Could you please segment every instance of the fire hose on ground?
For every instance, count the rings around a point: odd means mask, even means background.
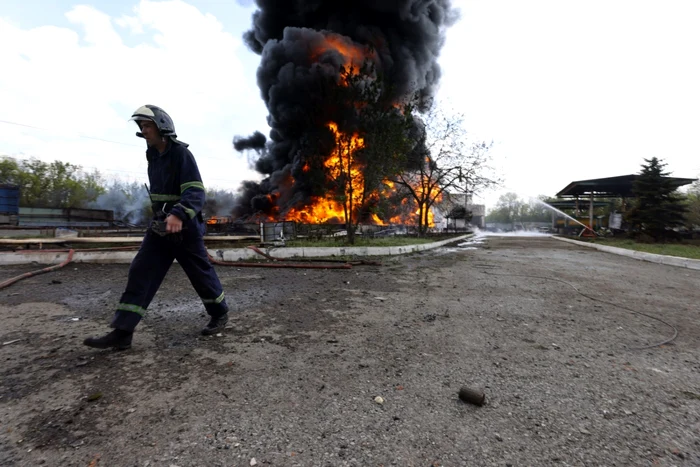
[[[526,277],[530,279],[535,278],[552,281],[560,282],[574,289],[576,293],[593,301],[601,303],[622,309],[630,313],[646,317],[650,319],[655,320],[669,327],[673,332],[672,336],[665,339],[659,342],[639,347],[632,347],[628,350],[644,350],[662,346],[671,342],[677,338],[678,334],[678,330],[675,326],[660,318],[624,306],[618,303],[612,303],[582,292],[575,286],[571,283],[560,279],[551,277],[527,274],[499,273],[494,273],[484,270],[483,273],[487,275],[496,276]]]
[[[57,253],[73,251],[76,252],[90,252],[113,251],[132,251],[137,250],[141,247],[137,246],[124,246],[122,247],[106,247],[96,248],[74,249],[69,248],[59,249],[52,249],[30,250],[25,250],[21,252],[24,254],[49,253]]]
[[[68,252],[68,256],[66,260],[59,264],[23,274],[7,280],[1,283],[0,284],[0,289],[7,287],[23,279],[34,276],[50,272],[61,268],[72,262],[73,256],[75,250],[71,249]]]
[[[381,263],[375,261],[359,260],[353,261],[349,261],[338,259],[325,259],[305,258],[301,258],[294,261],[301,262],[313,262],[336,263],[341,263],[353,265],[381,265]],[[263,256],[268,259],[272,261],[284,261],[280,258],[276,258],[264,252],[255,246],[248,246],[248,248]]]
[[[0,283],[0,289],[7,287],[23,279],[50,272],[61,268],[72,262],[73,256],[75,252],[113,251],[128,251],[137,249],[140,247],[127,246],[129,247],[111,247],[87,249],[63,249],[41,250],[28,250],[23,253],[25,254],[38,253],[68,253],[67,259],[60,264],[48,267],[38,270],[22,274],[13,278],[11,278]]]
[[[337,259],[313,259],[307,258],[301,259],[294,263],[278,262],[282,260],[271,256],[254,246],[249,246],[250,249],[274,262],[272,263],[263,263],[229,262],[218,260],[210,255],[208,255],[210,261],[214,264],[222,266],[273,268],[314,269],[352,269],[353,265],[381,265],[381,263],[370,261],[361,260],[357,261],[348,261]],[[74,252],[95,251],[126,251],[138,249],[139,247],[127,246],[129,247],[112,247],[88,249],[63,249],[41,250],[29,250],[24,253],[58,253],[67,252],[68,256],[66,260],[57,265],[52,266],[22,274],[4,281],[0,283],[0,289],[5,288],[23,279],[50,272],[61,268],[72,262]],[[334,263],[332,264],[307,264],[309,263]]]

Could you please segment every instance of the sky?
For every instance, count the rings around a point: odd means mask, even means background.
[[[538,195],[553,196],[572,181],[637,173],[646,159],[656,157],[663,160],[674,177],[700,178],[700,62],[698,58],[700,3],[695,0],[620,0],[612,1],[527,0],[457,0],[452,2],[461,12],[460,20],[449,29],[439,61],[443,73],[436,101],[446,110],[463,115],[467,133],[476,141],[493,142],[491,163],[503,184],[477,196],[475,200],[492,208],[503,193],[513,192],[525,198]],[[106,1],[26,0],[0,4],[0,155],[70,162],[127,181],[147,181],[143,139],[135,137],[136,125],[128,120],[133,110],[147,103],[163,107],[174,119],[179,138],[190,144],[206,187],[236,191],[242,180],[261,178],[251,169],[247,157],[233,150],[232,138],[259,130],[267,135],[266,110],[255,80],[259,57],[247,49],[240,36],[250,27],[254,4],[245,0]]]

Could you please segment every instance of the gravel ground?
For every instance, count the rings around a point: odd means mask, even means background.
[[[83,337],[104,332],[126,279],[127,265],[70,265],[58,271],[27,279],[0,291],[0,465],[103,466],[522,466],[571,465],[700,466],[700,326],[698,320],[700,272],[650,263],[578,247],[546,237],[488,237],[478,241],[405,257],[383,259],[383,266],[357,266],[350,270],[245,269],[217,267],[235,313],[223,337],[199,337],[198,332],[208,319],[180,267],[174,266],[135,336],[133,349],[123,352],[91,350],[81,345]],[[462,385],[480,389],[487,395],[483,407],[465,403],[457,397]],[[39,266],[2,267],[0,281]],[[674,337],[674,328],[651,317],[661,318],[679,331],[671,343],[644,349]]]

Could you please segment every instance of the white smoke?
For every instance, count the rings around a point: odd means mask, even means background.
[[[99,196],[95,201],[90,204],[89,208],[110,210],[114,212],[114,219],[128,223],[138,225],[144,224],[150,217],[150,201],[148,193],[145,186],[137,182],[128,183],[115,180],[111,184],[106,187],[106,192]]]

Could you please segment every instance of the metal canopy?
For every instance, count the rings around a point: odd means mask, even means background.
[[[595,195],[601,197],[630,197],[634,196],[632,189],[634,181],[641,176],[637,174],[628,175],[571,182],[568,186],[555,195],[559,198],[575,197],[585,195]],[[676,188],[693,183],[696,179],[670,177],[663,177],[672,183]]]
[[[570,200],[564,200],[547,202],[545,203],[555,208],[562,209],[577,209],[576,200],[572,199]],[[594,201],[594,208],[606,207],[610,206],[611,202],[599,201]],[[584,202],[581,200],[581,206],[584,206]],[[588,206],[588,203],[585,203],[585,206]]]

